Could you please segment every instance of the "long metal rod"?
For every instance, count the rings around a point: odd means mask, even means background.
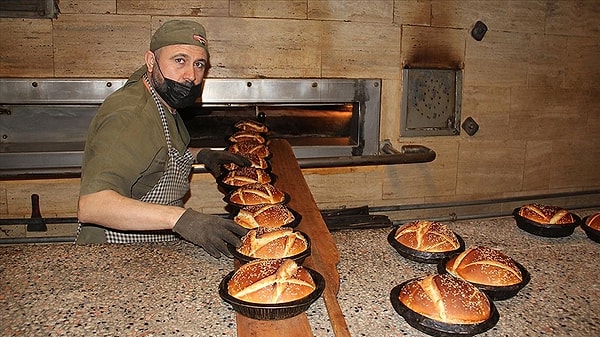
[[[361,156],[320,157],[314,158],[298,158],[298,163],[301,168],[314,168],[335,167],[358,166],[383,165],[405,164],[424,163],[433,161],[436,157],[436,153],[432,150],[424,146],[416,145],[403,146],[401,151],[396,151],[389,154]]]
[[[437,203],[415,204],[400,205],[378,206],[370,207],[370,211],[375,212],[383,212],[422,209],[442,208],[492,204],[497,203],[505,203],[530,200],[535,200],[570,197],[596,194],[600,194],[600,190],[592,190],[588,191],[568,192],[559,193],[534,195],[523,196],[492,199],[487,199],[468,201],[461,201]]]
[[[28,237],[22,238],[24,237],[14,238],[4,238],[0,239],[0,244],[27,244],[50,243],[70,243],[68,242],[74,243],[76,238],[73,236],[48,236],[46,237]]]

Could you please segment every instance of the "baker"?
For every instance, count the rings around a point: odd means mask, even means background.
[[[149,50],[144,54],[145,64],[131,75],[125,85],[106,98],[90,125],[84,153],[77,216],[80,223],[76,243],[123,243],[169,241],[182,238],[200,246],[214,257],[230,256],[226,244],[240,245],[240,238],[247,230],[228,219],[184,208],[184,199],[190,190],[189,180],[193,162],[203,163],[208,170],[216,176],[223,164],[232,162],[242,166],[251,164],[244,157],[224,151],[188,147],[190,136],[177,110],[191,106],[201,94],[202,82],[207,70],[209,59],[206,34],[203,26],[193,21],[175,20],[164,23],[152,36]]]

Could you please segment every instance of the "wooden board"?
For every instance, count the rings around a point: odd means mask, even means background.
[[[307,234],[311,240],[311,255],[303,264],[321,273],[325,279],[326,285],[323,296],[333,330],[336,336],[351,336],[337,299],[340,284],[337,266],[340,258],[335,242],[326,225],[300,169],[291,147],[287,141],[282,139],[272,139],[269,144],[269,148],[272,153],[271,164],[273,173],[277,176],[275,185],[290,195],[291,199],[288,206],[303,216],[297,229]],[[237,319],[238,336],[243,337],[259,336],[264,337],[278,337],[283,335],[293,337],[314,336],[305,313],[289,319],[276,321],[257,321],[238,314]]]

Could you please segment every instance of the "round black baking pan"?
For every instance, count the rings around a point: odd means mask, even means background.
[[[297,265],[302,265],[304,261],[311,253],[311,242],[309,237],[305,232],[297,231],[304,237],[307,243],[307,248],[303,252],[290,256],[286,256],[274,257],[271,259],[284,258],[291,259],[295,261]],[[260,258],[255,257],[251,257],[241,253],[231,244],[226,244],[229,251],[233,256],[236,259],[242,264],[248,263],[249,262]]]
[[[571,224],[542,224],[525,218],[519,215],[520,208],[514,208],[513,215],[519,228],[531,234],[544,237],[564,237],[572,235],[576,227],[580,225],[581,219],[575,214],[571,213],[575,219],[575,222]]]
[[[518,284],[507,286],[493,286],[481,284],[476,283],[463,278],[458,275],[452,275],[459,277],[468,282],[472,284],[485,293],[491,300],[495,301],[499,301],[508,299],[515,296],[518,292],[528,284],[531,278],[530,274],[523,265],[513,260],[519,269],[521,273],[522,277],[522,281]],[[437,266],[437,270],[439,274],[448,273],[446,266],[447,262],[452,258],[448,257],[440,261]]]
[[[500,315],[492,300],[489,299],[491,312],[489,318],[481,323],[473,324],[451,324],[438,321],[419,314],[410,309],[399,300],[399,295],[402,288],[413,280],[408,280],[393,288],[390,293],[390,300],[395,311],[406,320],[407,323],[414,328],[431,336],[440,337],[471,336],[485,332],[495,326],[499,320]]]
[[[227,286],[235,271],[231,272],[222,279],[219,286],[219,295],[224,301],[230,304],[235,311],[244,316],[258,320],[280,320],[290,318],[298,315],[306,311],[322,294],[325,288],[325,281],[322,275],[313,269],[303,267],[309,272],[316,286],[314,291],[304,298],[289,302],[273,304],[262,304],[243,301],[232,296],[228,293]]]
[[[408,259],[418,262],[432,264],[436,264],[441,260],[445,258],[461,252],[465,250],[465,242],[459,235],[455,233],[460,245],[458,249],[450,251],[444,252],[428,252],[416,250],[403,245],[395,239],[395,234],[398,228],[399,227],[394,227],[392,231],[388,235],[387,239],[391,246],[402,256]]]
[[[600,230],[597,230],[588,226],[587,221],[589,217],[589,215],[582,220],[581,227],[584,231],[588,237],[590,239],[598,243],[600,243]]]

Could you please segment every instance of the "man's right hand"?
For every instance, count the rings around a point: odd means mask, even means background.
[[[184,239],[200,246],[208,253],[215,258],[219,258],[221,254],[231,258],[232,256],[227,247],[228,243],[238,248],[241,243],[240,237],[247,233],[247,229],[237,225],[234,221],[223,218],[219,216],[201,213],[189,208],[180,217],[173,228],[173,231],[181,235]]]

